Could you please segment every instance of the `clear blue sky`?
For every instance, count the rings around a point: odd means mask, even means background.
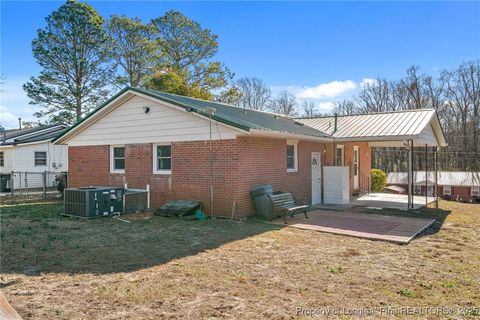
[[[176,2],[154,1],[141,2],[133,1],[89,1],[105,19],[112,14],[122,14],[141,17],[145,22],[173,9],[178,10],[219,35],[219,51],[217,59],[225,63],[238,77],[253,76],[263,79],[275,91],[286,88],[299,97],[313,100],[319,109],[327,111],[331,103],[341,98],[348,97],[358,92],[363,79],[382,77],[393,79],[404,76],[407,67],[414,64],[421,66],[423,72],[437,76],[440,69],[453,67],[467,60],[480,58],[480,2],[474,2],[241,2]],[[21,84],[40,71],[31,53],[31,41],[36,35],[36,30],[45,26],[44,18],[62,3],[54,1],[16,2],[1,1],[1,74],[5,78],[0,109],[1,122],[7,127],[16,126],[14,119],[19,116],[30,120],[33,111],[21,89]]]

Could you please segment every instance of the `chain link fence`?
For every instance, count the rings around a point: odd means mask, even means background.
[[[9,174],[3,174],[1,178],[1,191],[4,196],[14,196],[32,198],[38,198],[61,197],[63,194],[63,190],[68,186],[68,174],[65,172],[52,172],[48,171],[40,172],[13,171]]]

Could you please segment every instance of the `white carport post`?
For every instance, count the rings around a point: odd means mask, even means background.
[[[426,187],[425,193],[426,191],[425,198],[425,207],[427,207],[428,203],[428,146],[429,145],[425,144],[425,189]]]
[[[413,200],[414,202],[413,193],[413,189],[414,183],[413,178],[414,180],[413,167],[413,151],[414,145],[413,140],[409,140],[408,145],[409,143],[408,162],[408,175],[407,173],[408,179],[408,200],[407,209],[409,210],[414,208],[414,207]]]
[[[435,146],[434,149],[434,157],[435,175],[435,206],[437,210],[438,208],[438,161],[437,146]]]

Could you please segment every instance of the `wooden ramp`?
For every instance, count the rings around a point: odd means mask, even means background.
[[[288,226],[298,228],[351,236],[377,240],[389,241],[397,243],[406,244],[416,236],[435,222],[435,219],[425,219],[406,217],[388,216],[373,214],[353,213],[316,210],[308,212],[310,219],[305,219],[304,215],[297,215],[292,218],[287,219]],[[272,222],[278,224],[283,224],[282,219],[277,219]]]
[[[0,319],[5,320],[23,320],[20,316],[13,308],[9,303],[3,293],[0,290]]]

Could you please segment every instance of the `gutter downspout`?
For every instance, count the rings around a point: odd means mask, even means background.
[[[336,146],[336,140],[334,136],[333,147],[333,156],[332,154],[333,161],[332,165],[335,166],[336,164],[337,157]],[[334,129],[331,135],[333,136],[336,132],[337,131],[338,115],[336,112],[334,115]]]

